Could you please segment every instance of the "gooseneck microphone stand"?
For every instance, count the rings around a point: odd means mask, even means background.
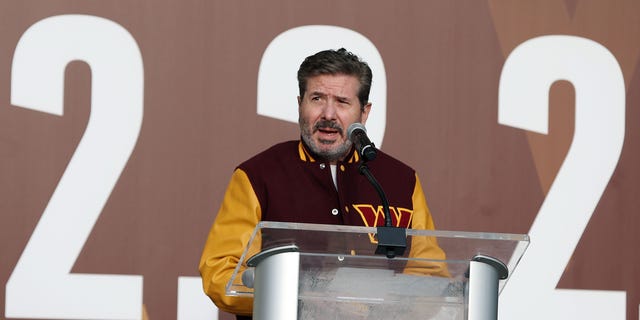
[[[376,249],[376,254],[385,254],[389,259],[393,258],[397,255],[402,256],[407,246],[406,233],[406,229],[393,226],[392,219],[387,198],[381,186],[368,168],[366,157],[361,157],[362,160],[359,169],[360,174],[364,175],[376,190],[382,202],[383,210],[385,217],[385,226],[377,226],[377,231],[378,245]]]

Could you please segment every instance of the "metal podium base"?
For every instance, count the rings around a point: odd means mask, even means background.
[[[300,254],[296,245],[290,245],[264,250],[247,261],[247,265],[251,267],[255,267],[253,283],[254,292],[253,315],[253,320],[296,320],[298,312],[298,291],[299,269],[299,260]]]
[[[499,280],[508,278],[508,268],[502,262],[495,258],[483,255],[476,255],[470,262],[469,272],[468,293],[468,320],[497,320],[498,306],[498,286]]]

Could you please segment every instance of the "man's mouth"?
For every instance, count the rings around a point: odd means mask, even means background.
[[[342,131],[338,129],[329,127],[320,127],[316,129],[316,136],[318,140],[321,144],[328,145],[332,145],[337,142],[342,135]]]
[[[342,131],[332,128],[319,128],[316,130],[323,134],[331,135],[340,134],[341,132]]]
[[[330,137],[334,137],[340,135],[341,137],[342,133],[342,129],[337,123],[329,121],[319,121],[314,127],[314,131],[318,132],[323,136]]]

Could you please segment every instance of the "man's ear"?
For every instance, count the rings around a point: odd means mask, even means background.
[[[301,104],[302,101],[300,96],[297,97],[298,106],[299,106],[300,108]]]
[[[362,117],[361,122],[364,126],[365,125],[368,118],[369,113],[371,109],[372,104],[370,102],[366,104],[363,109],[361,119]]]

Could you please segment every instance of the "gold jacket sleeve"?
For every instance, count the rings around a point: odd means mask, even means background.
[[[220,310],[241,315],[251,315],[253,299],[245,297],[233,297],[225,295],[225,288],[255,227],[261,218],[261,207],[246,173],[240,169],[236,169],[232,175],[231,180],[224,196],[223,202],[208,236],[199,265],[204,290]]]
[[[411,225],[411,229],[435,230],[433,219],[427,205],[423,190],[419,179],[416,173],[416,182],[412,198],[414,210]],[[409,257],[421,257],[431,259],[444,260],[446,257],[445,253],[439,246],[435,237],[412,238]],[[404,272],[416,274],[428,274],[436,276],[448,277],[449,273],[445,263],[429,262],[420,262],[412,261],[407,264]]]

